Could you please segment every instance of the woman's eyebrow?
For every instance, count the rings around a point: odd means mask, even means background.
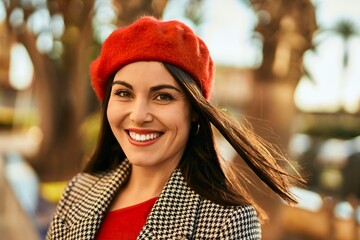
[[[160,85],[154,86],[150,88],[150,91],[154,92],[157,91],[164,89],[172,89],[178,91],[180,94],[181,92],[182,91],[174,86],[165,84]]]
[[[158,91],[164,89],[172,89],[177,91],[181,93],[181,90],[172,85],[165,84],[161,84],[161,85],[154,86],[150,88],[150,91],[153,92]],[[119,80],[115,80],[112,84],[112,85],[116,85],[117,84],[122,85],[132,90],[133,90],[133,86],[130,84],[124,81]]]
[[[122,85],[132,90],[133,88],[134,87],[130,84],[126,82],[119,80],[115,80],[114,82],[113,80],[112,86],[116,84]]]

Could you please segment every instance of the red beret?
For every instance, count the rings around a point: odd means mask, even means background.
[[[214,65],[209,53],[208,49],[203,41],[186,25],[178,21],[163,21],[150,17],[143,17],[127,27],[116,29],[104,42],[101,51],[100,56],[92,62],[90,67],[91,83],[99,100],[103,100],[105,90],[106,82],[111,75],[127,64],[138,61],[154,61],[170,63],[181,68],[191,75],[201,89],[205,98],[209,99],[213,85],[214,69]]]

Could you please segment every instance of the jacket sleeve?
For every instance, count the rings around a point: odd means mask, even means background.
[[[79,174],[73,178],[67,185],[62,195],[55,211],[55,213],[51,222],[48,229],[46,237],[47,240],[52,239],[65,239],[64,234],[64,232],[67,227],[67,225],[64,219],[68,211],[75,199],[74,200],[74,195],[72,190],[81,175],[82,174]]]
[[[235,209],[231,215],[226,221],[224,225],[220,231],[218,239],[226,239],[239,240],[243,239],[250,240],[257,240],[261,239],[261,227],[258,216],[254,208],[250,206],[245,206],[247,207],[242,206]]]

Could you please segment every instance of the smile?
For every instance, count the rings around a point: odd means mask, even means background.
[[[130,131],[128,132],[131,139],[137,142],[144,142],[156,139],[156,138],[160,137],[161,134],[159,133],[153,133],[141,134]]]

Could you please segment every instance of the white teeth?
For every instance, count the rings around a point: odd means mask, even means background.
[[[152,140],[159,137],[160,135],[160,133],[141,134],[140,134],[133,132],[129,131],[129,135],[132,139],[136,141],[141,142]]]

